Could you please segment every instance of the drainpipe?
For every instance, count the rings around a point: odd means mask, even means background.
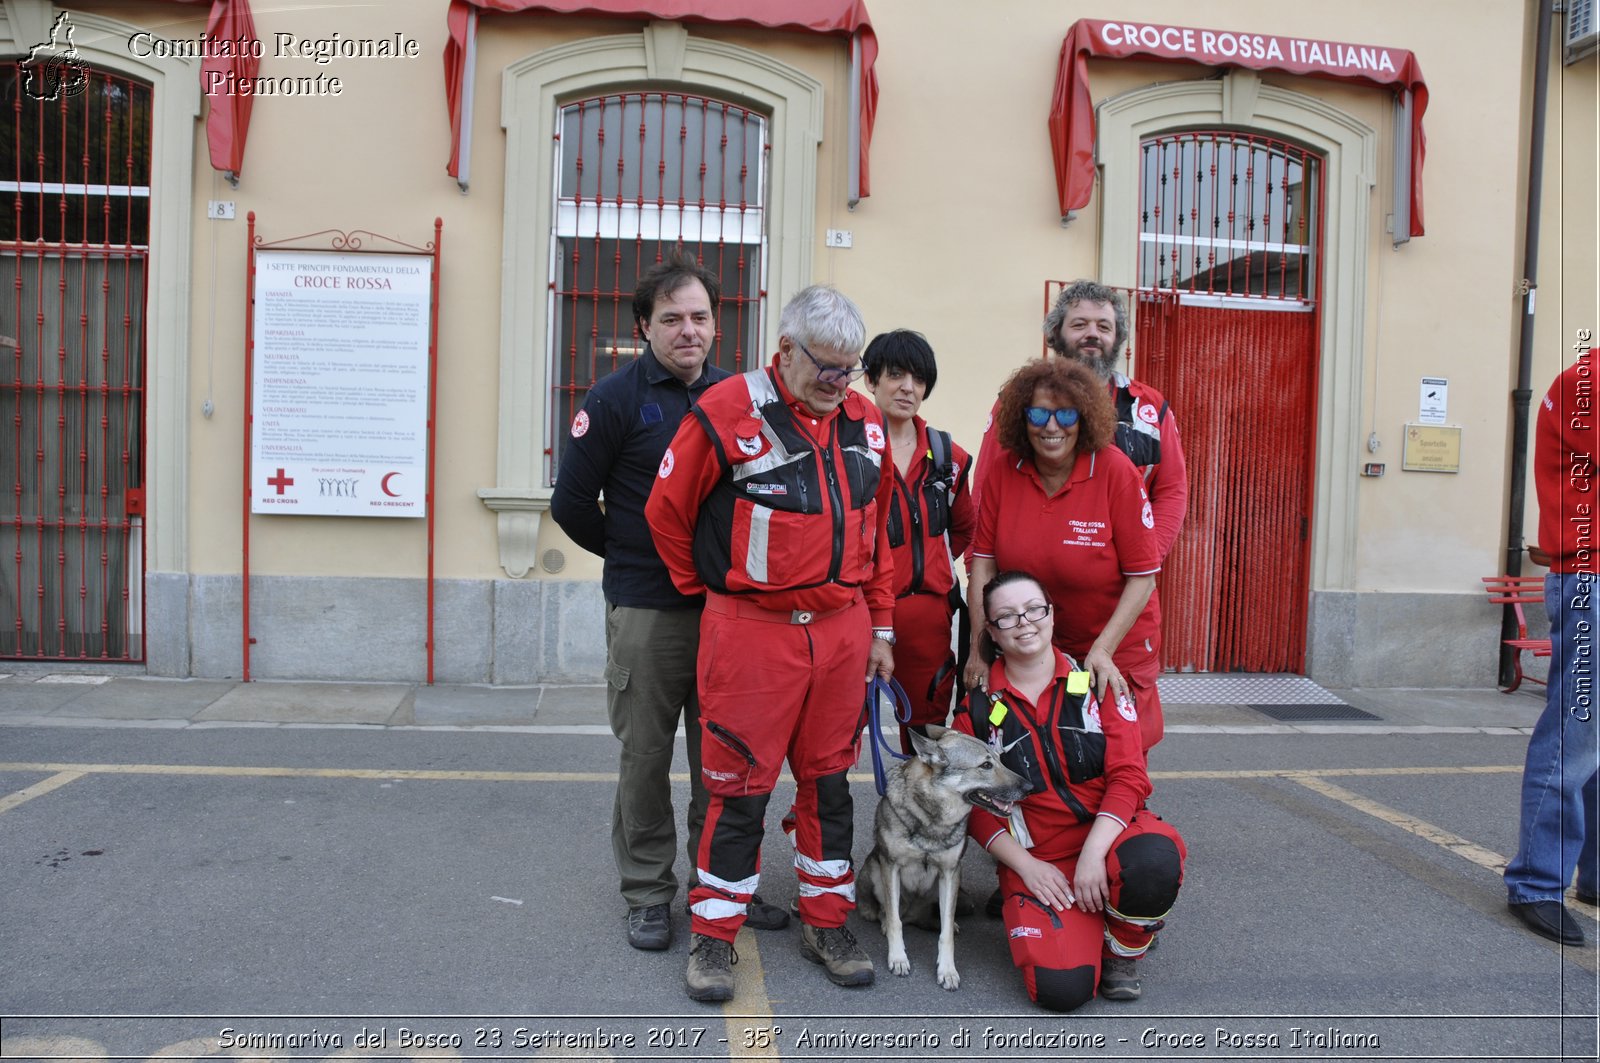
[[[1505,573],[1520,576],[1524,543],[1523,534],[1526,497],[1531,375],[1533,362],[1540,217],[1551,30],[1556,8],[1546,0],[1536,0],[1538,14],[1535,76],[1531,113],[1523,280],[1521,286],[1523,302],[1516,387],[1513,393],[1513,430],[1509,488],[1509,505]],[[1503,687],[1512,681],[1514,650],[1501,642],[1499,665],[1500,682]],[[1502,639],[1517,637],[1517,623],[1512,605],[1503,607]]]

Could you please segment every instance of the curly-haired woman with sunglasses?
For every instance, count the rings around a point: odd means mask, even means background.
[[[1136,467],[1114,444],[1115,414],[1105,388],[1088,369],[1060,358],[1031,362],[1012,375],[1001,391],[992,426],[1004,460],[994,462],[980,485],[978,522],[973,541],[969,586],[982,587],[999,571],[1024,568],[1035,575],[1059,607],[1054,629],[1054,645],[1080,661],[1092,675],[1096,691],[1113,703],[1131,695],[1145,750],[1161,739],[1162,725],[1155,681],[1159,672],[1160,611],[1154,585],[1161,558],[1152,511]],[[974,652],[962,670],[967,687],[981,686],[989,671]],[[971,595],[972,630],[982,631],[985,620],[981,598]]]

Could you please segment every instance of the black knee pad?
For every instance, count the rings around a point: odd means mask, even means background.
[[[1166,836],[1142,833],[1116,846],[1115,853],[1121,868],[1122,885],[1117,906],[1118,911],[1132,917],[1151,918],[1163,915],[1172,907],[1179,889],[1182,867],[1176,844]]]
[[[771,793],[722,798],[722,809],[715,826],[711,848],[709,872],[719,878],[728,881],[741,881],[755,873],[763,834],[764,813]]]
[[[820,777],[816,781],[818,818],[820,822],[822,850],[821,859],[851,861],[853,844],[853,802],[848,786],[846,772],[842,771],[836,774]]]
[[[1077,1009],[1093,998],[1095,986],[1095,974],[1093,966],[1086,965],[1064,970],[1036,967],[1032,969],[1032,997],[1042,1007],[1053,1012],[1067,1012]]]

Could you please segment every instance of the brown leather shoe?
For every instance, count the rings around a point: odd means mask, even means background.
[[[737,963],[737,955],[731,942],[694,932],[692,936],[686,978],[686,990],[691,999],[703,1002],[720,1002],[732,999],[735,985],[732,966]]]
[[[1136,972],[1136,964],[1133,959],[1122,957],[1105,957],[1102,962],[1099,990],[1099,995],[1104,999],[1116,1001],[1137,1001],[1142,996],[1142,984]]]
[[[806,958],[825,967],[828,979],[838,985],[851,987],[872,985],[875,977],[873,964],[847,927],[820,928],[802,923],[801,951]]]

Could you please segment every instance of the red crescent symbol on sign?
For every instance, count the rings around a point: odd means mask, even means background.
[[[384,475],[380,482],[380,487],[385,494],[391,497],[399,497],[397,493],[389,489],[389,481],[400,474],[397,472],[391,472]]]

